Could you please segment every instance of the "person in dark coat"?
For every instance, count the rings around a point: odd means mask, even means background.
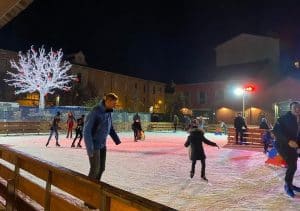
[[[236,131],[236,137],[235,135],[236,140],[236,144],[238,144],[238,134],[240,137],[240,144],[244,143],[243,142],[243,133],[244,131],[243,126],[246,130],[247,128],[247,126],[244,119],[241,115],[241,113],[238,113],[234,120],[234,127]]]
[[[193,178],[195,171],[195,169],[196,161],[199,160],[201,161],[202,168],[201,169],[201,178],[204,180],[208,181],[205,175],[205,161],[206,157],[203,146],[203,142],[208,145],[214,146],[219,148],[219,146],[215,143],[209,140],[204,137],[204,131],[201,129],[197,128],[197,126],[194,126],[190,132],[190,134],[187,139],[187,140],[184,145],[186,147],[190,146],[191,148],[190,158],[192,162],[191,170],[190,173],[190,177]]]
[[[137,118],[132,124],[132,129],[134,133],[134,140],[136,143],[138,139],[139,141],[141,138],[141,134],[142,130],[141,123]]]
[[[299,133],[300,111],[300,104],[297,102],[292,102],[290,105],[290,111],[285,114],[279,118],[274,126],[273,131],[276,139],[275,144],[276,149],[278,152],[287,163],[287,168],[285,178],[285,182],[284,189],[287,195],[291,197],[295,197],[294,191],[300,192],[300,188],[294,185],[293,186],[293,181],[294,175],[297,169],[297,163],[298,157],[297,148],[299,148]]]
[[[266,118],[262,118],[259,126],[260,129],[264,129],[269,130],[270,128],[267,122],[267,119]]]
[[[138,121],[140,122],[141,121],[140,117],[138,113],[136,113],[133,117],[133,122]]]
[[[77,145],[77,147],[81,148],[82,147],[81,144],[83,134],[82,133],[84,125],[84,119],[85,115],[82,115],[81,117],[77,119],[77,125],[75,130],[76,132],[76,134],[71,146],[71,147],[75,147],[75,142],[78,137],[79,137],[79,141]]]
[[[177,131],[177,126],[179,123],[179,118],[175,113],[173,117],[174,133],[175,132]]]

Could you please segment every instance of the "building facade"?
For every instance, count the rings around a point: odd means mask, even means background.
[[[211,122],[224,121],[231,124],[237,112],[242,112],[244,100],[244,107],[245,117],[248,124],[258,124],[263,115],[274,122],[274,113],[272,105],[276,102],[276,98],[272,97],[268,91],[278,76],[279,64],[279,40],[269,37],[246,34],[241,34],[216,47],[216,65],[215,70],[216,74],[215,81],[209,82],[203,82],[195,84],[187,84],[177,85],[176,91],[185,97],[187,103],[187,107],[192,109],[195,116],[204,116],[209,118]],[[244,96],[235,96],[234,91],[237,87],[245,87],[250,84],[255,87],[254,93],[245,92]],[[289,90],[283,89],[281,93],[281,97],[286,98],[289,96]]]
[[[165,95],[164,91],[165,87],[165,83],[153,81],[146,80],[138,78],[115,73],[100,70],[84,66],[77,65],[73,65],[70,71],[74,74],[81,74],[80,85],[84,91],[82,94],[85,95],[90,95],[90,98],[97,96],[102,96],[106,93],[111,92],[115,92],[119,97],[119,102],[117,106],[118,109],[125,110],[133,112],[149,112],[149,108],[153,108],[153,112],[158,113],[165,113]]]
[[[58,91],[53,95],[48,94],[46,97],[47,105],[49,106],[57,104],[64,105],[82,105],[83,102],[96,97],[101,97],[106,93],[111,92],[115,92],[119,97],[118,109],[133,112],[149,112],[150,107],[156,113],[165,113],[165,93],[164,95],[165,84],[160,82],[146,80],[134,77],[124,75],[96,69],[85,66],[73,64],[70,73],[71,74],[77,75],[78,81],[74,81],[71,91]],[[1,90],[0,95],[0,101],[8,101],[6,102],[16,101],[20,103],[20,105],[31,106],[38,106],[39,98],[38,93],[29,93],[16,96],[14,94],[14,88],[7,85],[3,80],[9,76],[5,73],[8,71],[13,71],[10,66],[10,59],[17,59],[17,53],[12,51],[0,50],[0,86]],[[56,101],[60,98],[60,102]]]

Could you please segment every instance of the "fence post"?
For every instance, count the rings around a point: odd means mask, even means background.
[[[51,192],[52,176],[52,171],[48,171],[48,176],[46,185],[45,200],[44,210],[46,211],[50,211],[51,197]]]
[[[16,200],[16,189],[18,185],[19,174],[20,168],[20,161],[18,157],[16,157],[14,174],[14,178],[7,181],[7,187],[8,197],[6,203],[6,209],[7,211],[11,211],[15,210]]]

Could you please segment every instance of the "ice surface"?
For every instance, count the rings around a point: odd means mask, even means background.
[[[251,151],[223,148],[219,149],[209,146],[205,146],[207,158],[206,163],[206,175],[209,182],[202,181],[200,175],[201,162],[197,162],[195,175],[193,179],[189,178],[191,163],[188,157],[188,150],[183,145],[188,134],[184,132],[146,132],[146,141],[133,142],[133,134],[128,132],[119,133],[122,143],[116,146],[109,138],[106,168],[102,178],[104,182],[166,205],[179,210],[276,210],[300,210],[300,193],[293,199],[287,197],[284,193],[283,188],[285,169],[265,165],[266,155],[258,151]],[[65,134],[60,134],[60,143],[62,147],[55,147],[54,137],[46,149],[45,144],[49,135],[31,136],[0,136],[0,143],[5,144],[24,152],[82,173],[87,175],[89,168],[88,158],[83,143],[83,148],[70,148],[72,140],[65,138]],[[221,146],[226,144],[226,136],[217,136],[209,133],[205,136]],[[294,183],[300,186],[299,172],[297,170]]]

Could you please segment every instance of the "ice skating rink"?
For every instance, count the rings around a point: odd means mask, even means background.
[[[207,158],[206,163],[206,175],[209,182],[202,181],[200,175],[200,161],[196,166],[195,176],[191,179],[189,175],[191,163],[188,157],[188,150],[183,145],[188,134],[184,132],[146,132],[146,141],[133,142],[133,134],[129,132],[118,133],[123,144],[116,146],[109,138],[106,169],[103,175],[103,181],[112,185],[164,204],[179,210],[278,210],[300,210],[300,193],[293,199],[286,196],[283,190],[285,169],[265,165],[266,155],[261,152],[222,148],[226,143],[226,136],[217,136],[207,133],[206,137],[220,145],[221,149],[209,146],[205,146]],[[61,147],[55,147],[54,137],[47,148],[45,145],[49,135],[31,136],[0,136],[0,144],[4,144],[29,154],[82,173],[87,174],[89,169],[88,158],[83,144],[83,148],[70,148],[72,140],[65,138],[65,134],[60,134],[60,141]],[[294,184],[300,185],[299,169],[295,177]]]

